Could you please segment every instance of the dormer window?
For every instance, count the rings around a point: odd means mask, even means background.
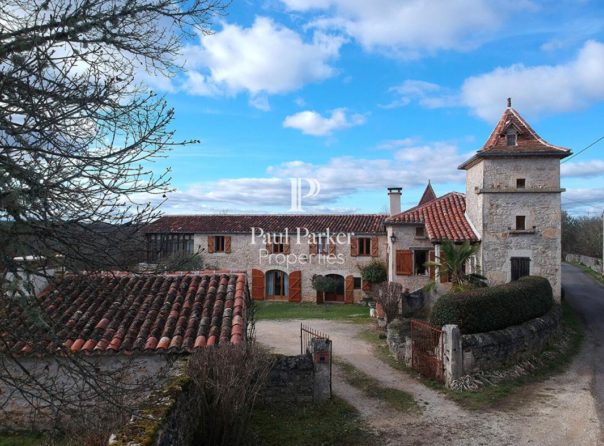
[[[517,144],[517,137],[516,133],[512,132],[508,132],[506,135],[507,146],[516,146]]]

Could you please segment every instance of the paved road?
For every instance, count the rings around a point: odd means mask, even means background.
[[[572,308],[576,310],[586,324],[586,344],[584,348],[589,352],[586,356],[589,360],[593,375],[592,386],[592,393],[595,397],[597,410],[601,425],[604,426],[604,286],[574,266],[563,264],[562,271],[562,281],[566,294],[566,299]]]

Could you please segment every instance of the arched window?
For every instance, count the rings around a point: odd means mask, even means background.
[[[266,272],[266,298],[284,298],[288,297],[288,290],[289,286],[288,279],[288,274],[282,271],[278,270],[271,270]]]

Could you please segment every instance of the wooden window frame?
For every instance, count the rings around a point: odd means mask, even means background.
[[[221,235],[216,235],[218,236],[213,236],[214,238],[214,252],[217,253],[224,253],[225,251],[225,236]]]
[[[353,289],[356,290],[362,289],[362,278],[360,277],[354,277],[353,280]]]

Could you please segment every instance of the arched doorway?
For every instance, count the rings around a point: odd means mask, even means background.
[[[325,292],[325,302],[345,302],[345,280],[343,276],[338,274],[329,274],[325,277],[332,279],[336,284],[334,292]]]
[[[270,270],[266,272],[266,299],[287,299],[288,295],[289,282],[288,279],[288,274],[282,271],[278,270]]]

